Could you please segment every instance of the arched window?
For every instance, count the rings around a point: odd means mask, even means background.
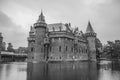
[[[34,48],[32,46],[31,51],[32,52],[34,52]]]
[[[73,52],[73,47],[71,47],[71,52]]]
[[[85,48],[83,48],[83,53],[85,53]]]
[[[79,54],[81,52],[80,48],[79,50]]]
[[[52,47],[50,45],[50,53],[52,51]]]
[[[59,46],[59,52],[61,52],[61,46]]]
[[[86,54],[88,52],[86,48]]]
[[[66,45],[66,50],[67,52],[67,48],[68,48]]]
[[[83,47],[81,50],[82,54],[83,52]]]

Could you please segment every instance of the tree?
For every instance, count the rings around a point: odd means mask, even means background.
[[[13,47],[11,43],[8,43],[7,51],[11,52],[15,52],[14,51]]]
[[[106,56],[110,56],[110,58],[115,59],[116,59],[120,58],[120,43],[117,39],[117,43],[115,40],[115,42],[111,41],[107,41],[107,46],[104,48],[104,52],[106,53]]]

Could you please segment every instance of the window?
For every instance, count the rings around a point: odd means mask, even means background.
[[[71,47],[71,52],[73,52],[73,47]]]
[[[86,48],[86,54],[88,52]]]
[[[34,48],[32,46],[31,51],[32,52],[34,52]]]
[[[83,47],[81,50],[82,54],[83,52]]]
[[[66,52],[67,50],[67,45],[66,47]]]
[[[79,54],[81,52],[80,48],[79,50]]]
[[[83,52],[84,54],[85,50],[83,47]]]
[[[61,59],[61,56],[58,58]]]
[[[50,45],[50,53],[52,51],[52,47]]]
[[[59,46],[59,52],[61,52],[61,46]]]

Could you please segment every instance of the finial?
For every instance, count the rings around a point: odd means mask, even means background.
[[[41,8],[41,14],[43,17],[43,10]]]

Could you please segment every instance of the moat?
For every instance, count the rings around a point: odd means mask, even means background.
[[[120,80],[120,61],[102,61],[98,62],[74,62],[58,63],[31,63],[21,62],[1,63],[0,66],[0,80]]]

